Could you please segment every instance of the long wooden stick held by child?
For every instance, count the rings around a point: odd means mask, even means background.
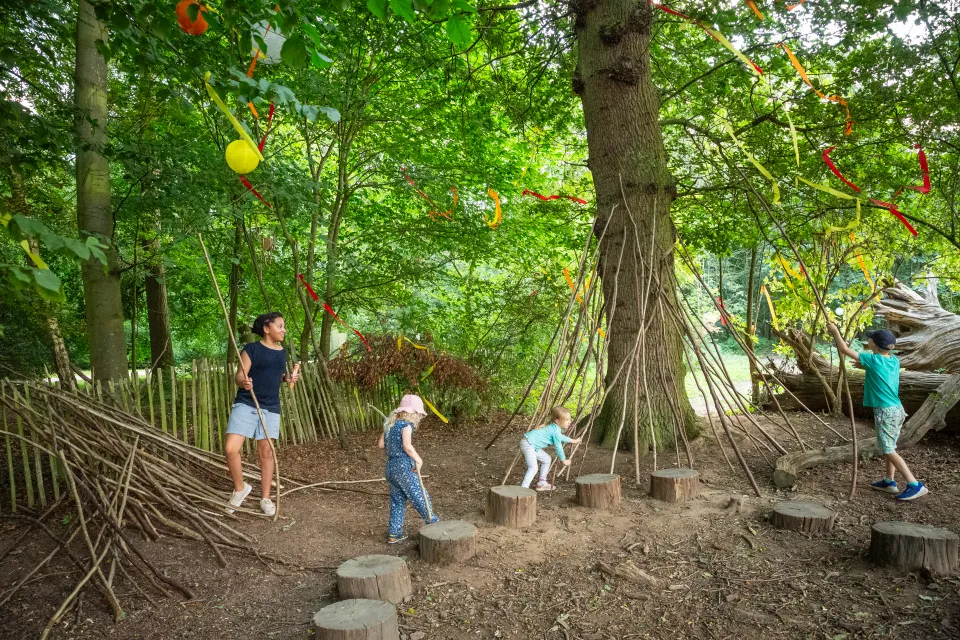
[[[299,373],[299,371],[301,364],[302,363],[298,362],[294,365],[293,372],[295,376]],[[291,380],[291,382],[289,382],[289,387],[292,391],[296,382]]]
[[[238,361],[242,358],[235,340],[234,330],[230,323],[229,314],[217,282],[209,255],[202,238],[202,234],[198,233],[198,237],[211,277],[228,329],[229,340]],[[281,486],[279,465],[272,440],[268,436],[267,441],[270,447],[274,463],[277,490],[276,494],[276,510],[273,517],[274,522],[279,517],[280,509]],[[264,433],[268,433],[263,414],[252,387],[249,391],[254,403]],[[261,482],[265,481],[261,476]],[[268,478],[266,482],[271,482]]]

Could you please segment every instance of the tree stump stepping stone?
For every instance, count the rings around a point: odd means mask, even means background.
[[[687,468],[674,468],[655,471],[651,474],[650,496],[654,498],[666,502],[673,503],[684,502],[696,498],[699,492],[699,475],[697,471]]]
[[[317,629],[319,640],[399,640],[398,620],[395,606],[382,600],[362,599],[347,599],[325,607],[315,614],[313,621]]]
[[[476,555],[476,527],[469,523],[462,521],[443,521],[428,525],[420,529],[419,535],[420,553],[423,560],[430,563],[443,564],[459,563],[464,562]]]
[[[404,598],[413,594],[412,582],[406,563],[402,558],[386,555],[367,555],[348,560],[341,564],[336,571],[338,589],[341,599],[362,599],[381,600],[396,604],[401,602]]]
[[[948,575],[956,572],[958,568],[958,546],[960,542],[958,535],[948,530],[927,525],[891,521],[874,523],[871,532],[870,560],[876,564],[884,566],[890,566],[903,571],[925,569],[936,575]]]
[[[485,511],[485,516],[487,520],[504,527],[519,528],[531,526],[536,522],[536,512],[537,492],[531,489],[518,486],[498,486],[488,489]]]
[[[773,513],[773,523],[775,528],[808,533],[825,533],[831,531],[838,513],[817,503],[801,501],[784,501],[775,505]]]
[[[615,474],[591,474],[576,478],[576,495],[578,504],[584,507],[605,509],[619,504],[621,500],[621,487],[620,476]]]

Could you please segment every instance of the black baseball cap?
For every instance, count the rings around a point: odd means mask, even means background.
[[[885,329],[866,331],[866,337],[873,340],[874,344],[879,348],[883,350],[889,350],[893,349],[896,343],[896,337],[890,330]]]

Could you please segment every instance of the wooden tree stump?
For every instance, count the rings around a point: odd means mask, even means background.
[[[392,604],[380,600],[360,599],[348,599],[325,607],[314,616],[314,623],[317,629],[319,640],[399,640],[399,630],[396,609]]]
[[[404,598],[413,594],[413,590],[409,572],[406,563],[402,558],[386,555],[367,555],[348,560],[339,566],[336,573],[339,594],[342,599],[362,599],[381,600],[396,604],[401,602]]]
[[[699,491],[699,475],[697,471],[685,468],[678,468],[674,469],[664,469],[656,471],[651,474],[651,485],[650,494],[652,498],[671,503],[684,502],[696,498]]]
[[[615,474],[590,474],[576,479],[576,490],[577,502],[582,506],[586,507],[603,509],[618,505],[621,500],[621,489],[620,476]]]
[[[875,564],[892,567],[905,571],[925,569],[936,575],[948,575],[957,571],[958,565],[958,546],[960,546],[960,537],[951,531],[926,525],[898,522],[881,522],[873,525],[871,532],[870,558]]]
[[[531,526],[536,522],[536,510],[537,494],[534,490],[517,486],[497,486],[489,489],[485,509],[485,516],[487,520],[506,527],[519,528]]]
[[[443,521],[424,526],[419,533],[421,559],[427,562],[440,564],[461,563],[476,555],[476,527],[464,521]]]
[[[808,533],[825,533],[832,530],[837,514],[836,512],[816,503],[800,501],[788,501],[779,503],[774,507],[773,518],[773,523],[776,528]]]

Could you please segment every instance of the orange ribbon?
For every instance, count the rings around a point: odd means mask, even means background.
[[[794,54],[785,43],[781,42],[776,46],[784,49],[793,65],[804,82],[813,89],[818,96],[822,99],[843,105],[846,111],[846,120],[845,135],[851,135],[854,122],[847,103],[842,97],[835,95],[826,95],[816,88],[808,76],[804,68]],[[799,5],[794,5],[794,8]]]

